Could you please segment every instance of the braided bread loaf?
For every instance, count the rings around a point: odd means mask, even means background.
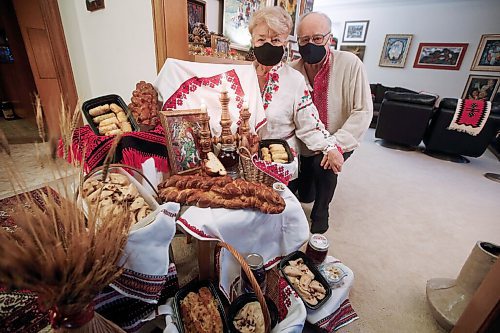
[[[271,214],[279,214],[285,209],[285,203],[282,197],[272,189],[262,184],[250,182],[242,179],[233,180],[230,176],[218,177],[208,177],[196,175],[188,176],[175,175],[170,178],[158,186],[160,200],[164,202],[175,202],[188,205],[194,205],[203,208],[226,208],[233,209],[250,208],[257,209],[264,213]]]

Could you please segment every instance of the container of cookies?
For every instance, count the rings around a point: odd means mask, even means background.
[[[226,316],[223,305],[214,285],[209,280],[194,281],[182,288],[174,295],[173,306],[176,317],[177,325],[179,333],[223,333],[230,332],[227,323]]]
[[[280,139],[265,139],[260,141],[259,148],[259,158],[266,161],[271,162],[286,164],[290,163],[295,159],[287,142],[287,141]]]
[[[113,94],[90,99],[83,103],[82,108],[83,113],[89,125],[97,135],[104,135],[111,136],[128,132],[139,131],[140,129],[132,114],[123,100],[120,96]]]

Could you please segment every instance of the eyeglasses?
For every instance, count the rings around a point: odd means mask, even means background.
[[[323,44],[325,41],[325,37],[329,35],[332,32],[329,32],[325,34],[316,34],[312,36],[302,36],[297,38],[298,40],[298,44],[302,46],[305,45],[310,42],[317,45],[323,45]]]

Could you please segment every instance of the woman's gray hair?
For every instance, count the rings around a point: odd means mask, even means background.
[[[278,6],[273,6],[271,7],[265,7],[255,12],[252,16],[250,20],[248,29],[251,35],[252,35],[254,28],[258,25],[262,23],[266,23],[269,28],[279,34],[285,34],[289,35],[291,31],[293,22],[291,17],[282,7]]]
[[[309,12],[300,16],[299,21],[299,25],[300,23],[300,22],[308,16],[312,14],[316,14],[324,18],[328,25],[328,28],[331,32],[332,23],[331,18],[330,20],[329,16],[324,13],[320,12],[318,12],[312,11],[314,12]]]

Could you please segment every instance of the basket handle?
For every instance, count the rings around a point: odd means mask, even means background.
[[[227,249],[234,257],[238,261],[245,273],[249,280],[263,311],[265,328],[265,332],[268,333],[271,331],[271,324],[269,311],[263,294],[258,283],[257,282],[251,270],[246,262],[239,252],[238,252],[230,245],[224,242],[220,241],[217,244],[217,246]]]
[[[245,159],[249,159],[253,156],[252,155],[248,148],[244,147],[245,146],[241,146],[238,148],[240,152],[241,150],[242,151],[246,153],[247,155],[248,153],[248,157],[245,156],[241,154],[241,152],[240,153],[240,157],[247,158]]]
[[[159,195],[156,189],[155,188],[146,176],[138,169],[134,167],[128,165],[122,164],[110,164],[108,170],[119,168],[129,169],[139,174],[147,183],[151,188],[155,194],[158,199]],[[103,170],[104,166],[102,165],[91,170],[88,174],[84,176],[82,184],[84,182],[94,175],[98,172]],[[78,186],[76,190],[75,197],[76,198],[78,197],[79,191],[80,186]]]

